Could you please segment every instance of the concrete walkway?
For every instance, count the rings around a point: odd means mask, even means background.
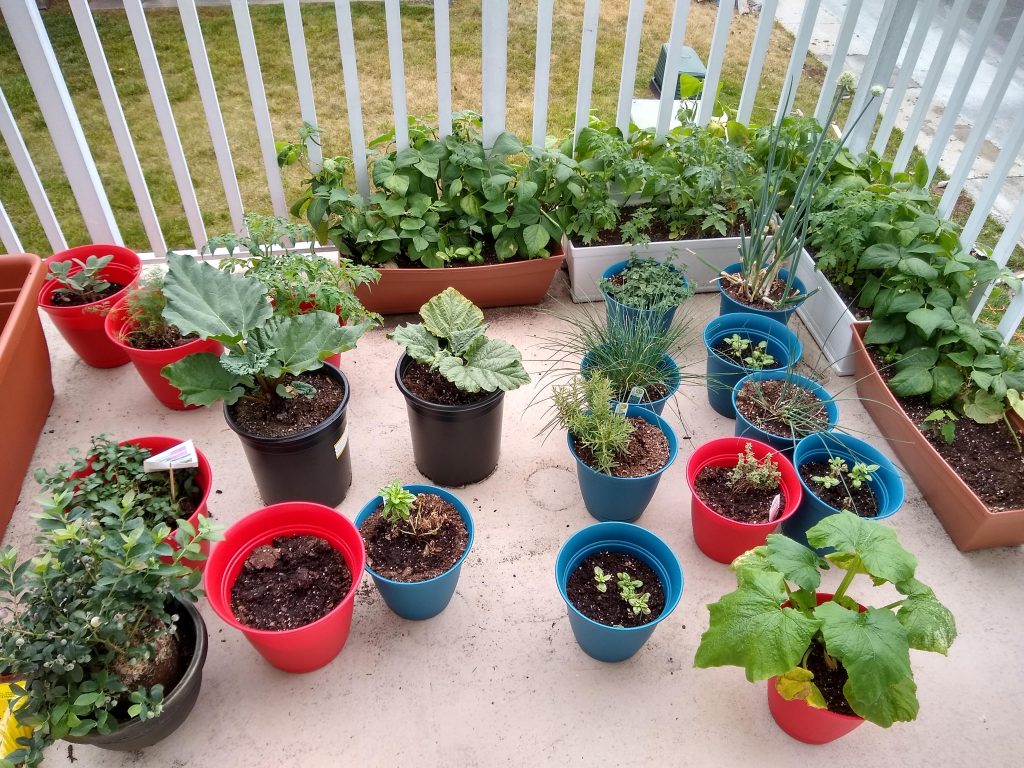
[[[921,560],[918,574],[953,609],[962,634],[948,657],[913,653],[922,712],[917,722],[882,730],[868,723],[834,745],[815,748],[793,741],[776,727],[767,710],[764,684],[749,685],[739,669],[694,670],[691,659],[708,621],[705,605],[733,588],[732,575],[697,551],[691,536],[684,466],[693,446],[733,432],[733,423],[711,412],[702,389],[690,389],[678,405],[692,433],[640,523],[665,538],[683,563],[686,584],[680,605],[635,658],[615,666],[585,657],[575,643],[552,575],[557,550],[572,532],[592,522],[584,508],[564,436],[536,439],[544,408],[523,409],[536,393],[533,384],[506,397],[502,462],[490,479],[458,491],[476,517],[477,537],[452,604],[440,617],[419,624],[398,619],[386,608],[367,577],[359,589],[351,635],[342,653],[328,668],[294,677],[274,670],[200,601],[212,640],[198,705],[178,733],[142,753],[122,754],[75,746],[75,767],[211,768],[431,766],[776,766],[856,764],[859,768],[1017,766],[1024,751],[1024,657],[1020,652],[1024,626],[1024,548],[959,554],[912,484],[903,510],[892,520],[903,542]],[[87,447],[90,434],[106,431],[121,439],[151,433],[193,438],[212,462],[216,490],[209,507],[220,523],[228,524],[261,505],[238,439],[227,429],[219,408],[182,413],[162,409],[144,388],[132,366],[102,371],[84,366],[48,326],[57,398],[32,466],[55,467],[70,446]],[[422,481],[413,464],[405,405],[392,380],[399,349],[378,329],[343,359],[353,390],[349,413],[355,484],[339,510],[350,517],[388,480]],[[486,311],[492,335],[513,342],[525,352],[560,325],[552,316],[532,307]],[[26,545],[31,541],[37,486],[28,480],[6,541]],[[849,389],[841,395],[842,423],[892,455]],[[703,294],[686,306],[696,336],[717,310],[717,296]],[[569,305],[563,273],[542,310],[585,311]],[[703,371],[703,347],[696,341],[687,352],[691,370]],[[64,744],[53,747],[47,766],[70,766]],[[807,356],[814,357],[814,342],[801,330]],[[835,388],[853,387],[845,378]]]

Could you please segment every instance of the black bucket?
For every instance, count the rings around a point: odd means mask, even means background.
[[[406,400],[416,466],[421,473],[438,485],[461,486],[477,482],[489,476],[497,466],[500,452],[504,391],[498,390],[479,402],[468,405],[441,405],[428,402],[411,393],[404,384],[401,378],[413,359],[404,354],[396,368],[396,384]]]
[[[350,392],[349,383],[343,372],[326,363],[319,370],[343,385],[345,391],[341,404],[329,418],[312,428],[288,437],[263,437],[244,431],[234,422],[226,405],[224,411],[227,424],[240,438],[263,502],[267,505],[288,501],[306,501],[319,503],[334,507],[342,502],[352,481],[352,474],[347,415]]]

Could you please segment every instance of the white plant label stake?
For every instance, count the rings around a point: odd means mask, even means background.
[[[173,469],[194,468],[199,466],[198,455],[192,440],[188,440],[151,457],[144,460],[143,466],[144,472],[151,472],[168,471],[170,487],[171,499],[176,502],[176,486]]]
[[[774,522],[778,516],[781,506],[781,494],[776,494],[771,503],[768,516],[768,522]]]

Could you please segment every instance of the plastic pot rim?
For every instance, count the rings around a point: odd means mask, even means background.
[[[114,279],[106,273],[111,270],[122,271],[130,276],[130,280],[117,292],[104,298],[84,304],[64,306],[55,305],[51,301],[52,294],[61,288],[57,280],[44,280],[37,295],[37,305],[49,314],[63,316],[80,314],[88,310],[106,305],[112,308],[126,298],[127,292],[131,289],[141,270],[134,270],[122,264],[114,263],[107,265],[99,274],[106,279]],[[76,269],[71,274],[77,273],[81,269]]]
[[[588,465],[579,457],[574,448],[572,434],[567,431],[566,436],[567,444],[572,455],[579,466],[594,475],[611,478],[624,483],[645,481],[664,473],[674,462],[678,454],[678,439],[675,447],[671,446],[670,434],[675,437],[674,431],[668,423],[662,417],[650,410],[640,405],[630,405],[627,410],[627,417],[632,416],[642,418],[649,423],[659,427],[669,443],[669,455],[664,465],[656,471],[639,477],[618,477],[597,471]]]
[[[714,355],[725,363],[747,373],[783,371],[787,370],[798,363],[802,358],[803,346],[798,335],[781,322],[770,317],[748,313],[729,313],[713,318],[705,325],[702,336],[707,352]],[[742,322],[749,322],[751,318],[759,318],[768,322],[777,324],[780,328],[772,330],[784,330],[789,337],[785,342],[778,338],[773,339],[786,348],[787,356],[791,358],[787,363],[769,368],[756,369],[747,367],[723,355],[713,347],[729,333],[742,333],[743,329],[737,325]],[[719,321],[737,315],[736,323],[737,327],[730,327],[723,331],[721,337],[718,336],[719,325],[727,325]],[[754,328],[754,330],[764,335],[768,335],[766,331]]]
[[[682,384],[682,374],[677,362],[669,353],[663,353],[661,362],[667,370],[669,382],[661,382],[670,390],[665,396],[652,400],[642,400],[641,405],[653,405],[663,401],[667,401],[677,394]],[[584,375],[597,368],[593,363],[588,363],[589,351],[580,362],[580,374]]]
[[[157,349],[146,349],[135,347],[124,341],[123,337],[138,325],[126,314],[127,306],[127,295],[115,303],[104,318],[104,328],[109,340],[127,353],[144,358],[153,355],[164,355],[173,351],[187,351],[192,347],[197,347],[210,341],[197,338],[171,348]]]
[[[387,584],[396,586],[425,585],[435,582],[447,576],[453,571],[461,567],[468,555],[475,540],[475,525],[468,508],[456,495],[443,488],[428,484],[404,484],[402,488],[415,494],[426,493],[437,495],[452,504],[459,513],[467,527],[467,540],[463,553],[451,567],[442,573],[432,578],[419,581],[405,582],[396,581],[383,576],[372,569],[368,562],[364,566],[364,570],[374,578]],[[375,512],[382,502],[382,497],[378,494],[365,505],[355,517],[354,524],[357,529]]]
[[[804,376],[786,370],[781,372],[769,371],[755,371],[745,376],[739,380],[733,390],[731,399],[733,407],[736,411],[738,420],[741,416],[750,426],[775,438],[793,441],[794,446],[807,437],[833,432],[838,424],[838,406],[833,395],[820,384]],[[768,431],[753,424],[740,412],[737,406],[737,395],[747,381],[762,380],[790,380],[802,387],[811,391],[819,401],[824,404],[829,423],[825,429],[795,438],[791,435],[783,435]],[[828,396],[822,398],[821,392]]]
[[[403,365],[407,359],[410,365],[415,361],[407,353],[403,353],[399,360],[395,370],[395,380],[401,394],[408,400],[426,409],[441,413],[464,413],[486,408],[492,405],[507,393],[499,388],[489,394],[486,398],[474,403],[462,405],[446,405],[430,402],[419,397],[406,388],[402,379]]]

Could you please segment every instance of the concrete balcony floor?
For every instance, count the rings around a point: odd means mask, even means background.
[[[289,675],[272,668],[201,600],[212,641],[198,705],[179,731],[143,753],[119,753],[75,746],[75,767],[140,766],[187,768],[250,766],[421,766],[565,765],[782,766],[814,759],[818,764],[870,766],[1006,766],[1019,764],[1024,745],[1020,714],[1024,709],[1024,547],[963,554],[957,551],[909,479],[906,505],[890,522],[920,562],[918,574],[955,613],[961,634],[948,657],[912,652],[921,708],[918,721],[884,730],[868,723],[832,745],[814,748],[792,740],[775,725],[767,709],[764,684],[749,685],[739,669],[694,670],[691,659],[708,619],[705,606],[734,587],[730,571],[700,554],[691,536],[685,465],[694,445],[733,432],[733,423],[710,411],[702,386],[684,388],[678,404],[691,434],[640,523],[667,540],[686,572],[682,601],[635,658],[615,666],[591,660],[576,645],[553,576],[555,553],[571,532],[593,522],[584,507],[563,435],[539,440],[544,406],[524,410],[536,392],[535,383],[511,394],[506,399],[502,458],[496,472],[483,482],[457,491],[475,515],[477,536],[451,605],[438,618],[422,623],[402,621],[387,609],[367,576],[358,591],[351,635],[340,656],[326,668],[306,675]],[[262,505],[240,445],[216,408],[183,413],[166,410],[154,400],[130,365],[111,370],[93,370],[79,361],[48,326],[57,396],[32,466],[54,467],[72,446],[87,448],[89,436],[104,431],[120,439],[154,433],[194,439],[212,463],[216,488],[209,509],[225,526]],[[376,329],[342,360],[353,389],[349,413],[354,482],[340,511],[350,517],[387,481],[423,482],[414,465],[404,403],[392,380],[399,348]],[[568,303],[566,277],[561,272],[544,307],[487,310],[492,335],[515,343],[527,358],[537,358],[536,341],[560,325],[548,311],[582,311]],[[852,379],[834,379],[825,386],[839,394],[842,425],[893,455],[856,399]],[[717,294],[704,294],[686,305],[695,341],[687,351],[688,371],[703,372],[702,327],[717,311]],[[6,541],[30,548],[37,484],[27,478]],[[860,576],[851,593],[874,605],[888,602]],[[64,743],[52,747],[46,765],[70,765]],[[818,353],[813,341],[799,327],[811,364]],[[679,415],[666,411],[669,422],[679,429]]]

